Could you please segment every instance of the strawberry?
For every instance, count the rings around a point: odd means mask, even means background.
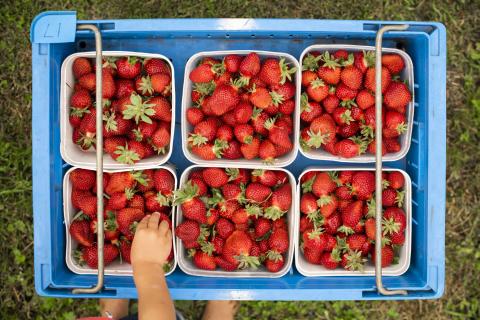
[[[318,265],[322,264],[321,263],[321,259],[320,261],[322,255],[322,251],[305,247],[303,251],[304,258],[310,263]]]
[[[337,134],[344,138],[348,138],[352,137],[360,130],[360,126],[358,122],[350,122],[350,124],[337,127]]]
[[[285,184],[272,192],[271,201],[271,205],[265,209],[264,217],[274,220],[277,220],[289,210],[292,202],[292,193],[290,184]]]
[[[260,109],[255,108],[251,119],[251,123],[254,128],[255,132],[260,134],[263,135],[267,135],[268,133],[267,129],[265,127],[265,122],[269,119],[268,114]]]
[[[104,137],[109,137],[117,135],[125,135],[132,130],[132,122],[123,118],[122,116],[117,113],[113,112],[107,112],[103,114],[103,133]]]
[[[375,105],[375,96],[371,94],[368,90],[363,89],[358,93],[356,98],[356,102],[359,108],[363,110],[365,110]]]
[[[312,221],[306,216],[301,216],[300,220],[300,224],[299,229],[301,233],[302,233],[309,229],[313,229],[314,225]]]
[[[306,193],[301,196],[300,203],[300,212],[307,215],[314,214],[316,213],[318,208],[317,201],[316,197],[311,193]]]
[[[214,115],[219,116],[224,114],[229,111],[239,103],[240,99],[238,93],[238,88],[233,85],[222,84],[217,86],[214,91],[212,95],[206,103],[211,110]]]
[[[328,96],[329,90],[328,86],[320,79],[316,79],[310,83],[306,90],[307,93],[309,98],[317,102],[319,102],[326,98]]]
[[[207,119],[198,123],[194,128],[188,139],[189,143],[190,142],[195,146],[204,144],[207,142],[211,142],[215,139],[216,135],[217,127],[217,122],[212,119]]]
[[[110,99],[114,97],[116,92],[116,88],[115,81],[113,77],[110,72],[103,71],[102,88],[102,97],[105,99]]]
[[[170,134],[169,130],[168,130],[163,127],[158,128],[153,134],[151,138],[151,143],[157,148],[159,152],[164,153],[165,149],[164,148],[168,146],[170,142]]]
[[[359,200],[357,200],[348,205],[341,213],[342,221],[343,221],[343,225],[350,228],[355,228],[359,222],[363,215],[363,201]]]
[[[187,242],[190,241],[196,241],[197,239],[200,235],[200,227],[198,223],[194,221],[186,219],[183,222],[178,225],[175,229],[175,235],[182,240]]]
[[[310,129],[308,133],[310,137],[308,141],[309,146],[317,148],[332,141],[335,138],[336,128],[335,122],[331,116],[327,114],[323,114],[312,121],[310,125]]]
[[[337,268],[341,259],[339,255],[339,250],[335,250],[331,252],[324,252],[321,257],[320,259],[320,263],[327,269],[328,269],[332,270]]]
[[[214,257],[202,251],[196,251],[193,257],[193,262],[198,268],[206,270],[215,270],[216,268],[216,263]]]
[[[185,249],[189,250],[187,249],[200,249],[200,245],[196,240],[194,241],[184,241],[183,244],[185,248]]]
[[[241,124],[245,124],[249,121],[253,114],[253,108],[250,103],[246,102],[240,102],[237,106],[233,111],[236,123]]]
[[[251,172],[252,178],[251,177],[252,182],[258,182],[268,187],[272,187],[276,185],[277,183],[277,176],[275,171],[271,170],[256,169]]]
[[[243,58],[241,56],[234,54],[229,54],[224,57],[223,62],[225,66],[226,71],[230,73],[236,73],[239,71],[240,65],[241,62]]]
[[[268,242],[270,250],[274,250],[276,252],[280,253],[284,253],[288,250],[289,244],[289,237],[288,233],[289,232],[284,229],[276,229],[270,236],[268,240]]]
[[[391,246],[387,245],[381,248],[381,264],[382,268],[390,266],[392,264],[394,257],[394,252]],[[372,260],[375,264],[376,263],[375,250],[372,250],[371,254],[372,256]]]
[[[239,124],[234,127],[234,134],[237,140],[242,143],[247,144],[248,144],[252,143],[254,131],[253,127],[248,124]]]
[[[291,75],[296,72],[296,67],[289,68],[289,64],[285,62],[285,58],[280,58],[279,60],[274,58],[266,58],[261,67],[259,75],[260,79],[268,85],[272,86],[280,84],[284,84],[287,80],[291,81],[292,79]]]
[[[253,182],[248,185],[246,189],[245,194],[246,199],[253,202],[260,203],[264,202],[267,198],[269,198],[272,192],[270,188],[259,183]]]
[[[130,172],[116,172],[111,174],[109,182],[104,191],[106,194],[111,195],[118,192],[124,192],[128,188],[133,189],[137,183],[137,181],[140,185],[148,183],[145,180],[146,176],[140,171],[134,171]]]
[[[146,104],[150,106],[153,111],[150,116],[153,119],[159,120],[167,122],[171,122],[172,116],[171,103],[165,98],[161,96],[155,96],[146,101]]]
[[[140,195],[136,194],[132,196],[127,205],[129,207],[133,208],[137,208],[143,211],[144,211],[145,207],[145,203],[144,198]]]
[[[295,103],[293,99],[290,99],[285,101],[279,105],[279,110],[282,114],[286,115],[290,115],[294,112],[295,108]]]
[[[268,271],[274,273],[278,272],[283,268],[284,264],[284,260],[282,255],[278,254],[277,254],[273,257],[275,258],[268,257],[265,261],[265,266]]]
[[[207,212],[205,203],[197,197],[198,188],[190,183],[186,183],[184,187],[176,191],[175,192],[175,204],[180,204],[183,215],[187,218],[196,221],[200,223],[207,223],[206,214]]]
[[[222,257],[220,256],[215,256],[214,259],[217,266],[218,266],[225,271],[233,271],[237,269],[237,265],[229,262]]]
[[[224,218],[219,218],[215,225],[215,232],[220,238],[225,239],[226,239],[234,232],[235,228],[232,222]]]
[[[190,145],[192,153],[193,153],[201,158],[205,160],[213,160],[221,157],[223,152],[226,151],[226,150],[229,145],[226,141],[217,140],[213,143],[208,143],[198,146]],[[234,143],[232,141],[230,144]]]
[[[117,60],[115,62],[117,69],[117,75],[121,78],[129,79],[133,79],[139,75],[141,71],[141,59],[140,59],[136,57],[130,57],[132,56],[128,57],[124,57]]]
[[[343,158],[352,158],[361,154],[364,152],[366,147],[362,141],[358,139],[343,139],[336,143],[335,147],[337,155]]]
[[[354,90],[358,90],[361,86],[362,85],[363,75],[362,71],[357,68],[354,66],[348,66],[343,69],[341,73],[341,79],[344,84],[350,88]]]
[[[367,238],[365,235],[361,234],[353,234],[348,236],[346,241],[349,249],[353,251],[360,251],[367,240]]]
[[[353,195],[356,195],[359,200],[367,200],[371,198],[373,193],[375,190],[375,176],[372,172],[368,171],[360,171],[354,173],[352,177],[351,187]]]
[[[221,125],[217,130],[216,135],[216,139],[223,140],[223,141],[230,142],[233,138],[234,134],[232,129],[230,126],[226,125]]]
[[[382,205],[386,207],[395,206],[398,201],[400,200],[397,196],[397,192],[395,189],[388,187],[382,191]]]
[[[248,78],[252,78],[260,72],[261,65],[260,64],[260,58],[258,54],[254,52],[252,52],[243,58],[239,66],[239,71],[242,77]]]
[[[262,237],[271,230],[271,224],[270,220],[262,217],[259,217],[255,222],[254,227],[255,237],[259,238]]]
[[[126,262],[130,264],[131,262],[131,242],[125,239],[126,240],[120,241],[120,245],[119,249],[122,261]]]
[[[401,149],[401,145],[398,139],[399,138],[385,138],[383,140],[387,152],[395,153],[400,151]]]
[[[272,94],[273,103],[278,104],[293,98],[295,96],[296,90],[295,84],[289,81],[282,84],[275,85],[271,87],[273,91]]]
[[[276,145],[286,148],[292,148],[292,143],[290,140],[289,135],[288,128],[279,121],[274,118],[269,118],[265,123],[265,127],[268,131],[268,137],[271,142]]]
[[[363,51],[361,52],[356,52],[352,55],[354,55],[354,66],[362,71],[362,73],[365,73],[369,67],[374,66],[375,62],[375,55],[374,51]]]
[[[154,75],[152,74],[162,73],[170,75],[171,73],[170,69],[167,63],[164,61],[160,59],[156,58],[148,58],[144,60],[144,68],[148,75]]]
[[[327,244],[324,237],[321,237],[321,231],[316,229],[305,231],[302,236],[304,243],[304,248],[307,249],[307,248],[316,250],[320,252],[322,252],[325,248]]]
[[[392,81],[384,93],[384,102],[386,106],[390,108],[399,111],[397,112],[405,113],[405,108],[412,99],[412,96],[406,84],[402,82]]]
[[[405,236],[404,232],[393,232],[389,235],[390,241],[390,243],[393,245],[403,245],[405,242]]]
[[[328,84],[335,85],[340,81],[340,77],[341,71],[340,65],[337,60],[326,51],[322,56],[324,62],[322,66],[318,68],[317,73],[320,78]]]
[[[108,209],[115,210],[119,210],[125,208],[127,205],[127,201],[131,199],[133,197],[133,193],[134,191],[130,189],[126,189],[125,192],[121,192],[112,194],[108,202]]]
[[[72,66],[72,70],[74,75],[76,79],[78,79],[84,75],[92,72],[92,67],[91,63],[89,59],[82,57],[80,57],[75,59]]]
[[[326,243],[325,250],[326,251],[330,251],[334,250],[337,245],[337,239],[333,236],[327,233],[324,233],[320,236],[324,237],[325,243]]]
[[[232,160],[241,158],[242,154],[240,150],[240,144],[236,141],[230,141],[227,146],[223,149],[222,153],[224,153],[222,155],[224,158]],[[207,160],[212,160],[216,158],[215,153],[213,159],[209,159]],[[218,152],[214,150],[213,152]]]
[[[72,202],[72,203],[75,202],[80,210],[91,219],[92,219],[96,218],[97,212],[97,200],[96,196],[92,196],[91,194],[80,193],[76,193],[75,197],[80,197],[79,199],[72,199]],[[72,192],[72,198],[74,197],[74,195]]]
[[[82,190],[84,191],[92,189],[95,185],[96,181],[96,175],[95,171],[83,169],[76,169],[70,173],[69,179],[72,184],[72,187],[78,190]]]
[[[201,109],[199,108],[193,107],[191,107],[187,109],[186,114],[186,118],[188,122],[189,123],[193,126],[197,125],[199,123],[203,120],[204,116],[204,115]]]
[[[89,226],[89,222],[86,220],[75,220],[70,224],[69,228],[69,232],[72,237],[80,244],[85,247],[89,247],[93,245],[94,239],[94,237],[90,230]]]
[[[351,110],[344,107],[338,107],[333,111],[332,116],[336,123],[340,125],[346,125],[350,124],[353,120],[351,113]]]
[[[403,59],[400,55],[396,54],[385,54],[383,55],[382,56],[382,65],[386,67],[390,72],[392,74],[396,74],[400,73],[403,69],[405,65]]]
[[[117,216],[117,220],[118,230],[123,234],[129,239],[132,239],[135,232],[137,223],[143,219],[144,215],[143,211],[135,208],[125,208],[118,211]]]
[[[120,99],[124,97],[129,97],[135,90],[135,86],[133,81],[128,79],[119,79],[115,80],[116,91],[115,98]]]
[[[389,234],[395,232],[403,232],[406,227],[406,217],[403,209],[395,207],[387,208],[383,214],[383,227],[385,232]]]
[[[83,247],[81,254],[81,263],[85,263],[91,268],[96,269],[98,266],[98,253],[97,244],[89,247]],[[112,244],[106,243],[103,250],[104,252],[104,265],[107,266],[117,258],[119,253],[117,247]]]
[[[204,180],[207,185],[213,188],[219,188],[228,183],[229,179],[229,178],[224,169],[220,168],[205,168],[202,173],[203,178]]]
[[[306,70],[302,72],[302,81],[301,79],[302,86],[307,87],[308,87],[311,82],[318,78],[316,73],[312,71],[308,70]]]
[[[337,211],[330,216],[326,218],[325,217],[324,224],[325,232],[329,234],[334,235],[336,234],[338,229],[341,225],[342,224],[341,217],[341,216]]]
[[[254,106],[261,109],[265,109],[270,106],[273,102],[271,93],[265,88],[263,87],[257,87],[252,90],[249,100]]]
[[[217,254],[222,254],[223,250],[224,242],[226,241],[220,237],[216,237],[212,239],[212,243],[214,247],[214,252]]]
[[[357,90],[352,89],[344,84],[345,83],[340,83],[336,88],[335,93],[338,98],[343,101],[353,100],[356,96],[358,92]]]
[[[252,142],[249,144],[242,144],[240,148],[240,150],[245,159],[249,160],[253,159],[257,157],[259,153],[260,144],[260,140],[256,137],[253,137]]]
[[[312,191],[315,196],[320,197],[329,195],[329,194],[335,190],[337,186],[335,182],[333,180],[329,173],[325,172],[317,172],[316,175],[315,179],[312,185]]]
[[[406,122],[405,115],[395,111],[387,111],[385,116],[385,120],[383,130],[383,135],[387,138],[393,138],[397,137],[406,132],[407,128]]]
[[[223,65],[219,64],[212,64],[202,63],[192,70],[189,75],[189,79],[193,82],[198,83],[207,83],[215,79],[215,76],[218,74],[223,73]]]
[[[147,211],[152,212],[162,212],[168,208],[167,205],[169,205],[167,198],[160,193],[156,193],[152,191],[147,191],[149,192],[144,193],[145,205]]]
[[[319,103],[312,101],[308,101],[308,97],[304,92],[301,97],[301,114],[300,116],[302,121],[308,122],[312,122],[315,118],[319,117],[322,113],[322,109]]]
[[[83,88],[89,91],[95,91],[96,83],[96,77],[95,73],[89,73],[82,76],[78,79],[78,84]]]
[[[164,169],[157,169],[154,173],[153,180],[155,188],[158,192],[160,192],[164,195],[168,196],[172,194],[174,189],[175,189],[175,181],[173,175],[168,170]]]
[[[375,74],[375,68],[370,68],[366,71],[365,75],[364,84],[365,88],[369,90],[374,93],[375,93],[376,89]],[[391,81],[391,75],[388,69],[384,67],[382,67],[381,74],[381,90],[384,94]]]
[[[253,243],[248,234],[243,231],[236,230],[227,238],[224,245],[222,254],[225,259],[229,262],[236,265],[240,269],[248,268],[249,267],[256,268],[260,263],[258,257],[254,257],[249,255]]]
[[[317,203],[319,207],[320,213],[321,213],[323,217],[327,218],[333,214],[337,208],[338,206],[338,200],[336,196],[335,195],[331,195],[329,196],[323,196],[318,199]]]
[[[168,96],[170,94],[171,90],[171,78],[169,74],[162,73],[159,73],[151,75],[151,86],[154,92],[160,94],[164,96]]]
[[[270,140],[264,140],[260,143],[259,150],[259,156],[265,163],[269,164],[274,163],[277,153],[275,146]]]
[[[335,58],[341,61],[345,61],[348,60],[349,56],[348,52],[345,50],[342,49],[335,51],[333,55]]]
[[[322,104],[326,112],[331,114],[339,105],[340,103],[340,99],[333,93],[334,94],[329,94],[326,98],[322,100]]]
[[[80,126],[82,119],[85,113],[89,113],[90,112],[87,107],[82,109],[78,108],[72,108],[74,107],[70,108],[69,121],[72,126],[72,127],[77,128]]]
[[[89,92],[87,90],[83,89],[79,89],[72,94],[70,98],[70,105],[72,108],[83,109],[90,107],[92,104],[92,99]]]
[[[370,154],[376,154],[376,139],[373,139],[368,145],[367,150]],[[386,154],[387,152],[386,146],[384,140],[382,140],[382,156]]]
[[[392,171],[388,173],[388,175],[387,179],[390,187],[397,190],[404,187],[405,183],[405,179],[402,173],[398,171]]]

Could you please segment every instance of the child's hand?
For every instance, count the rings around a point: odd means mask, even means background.
[[[134,269],[140,267],[148,265],[156,265],[162,267],[171,251],[172,243],[172,234],[167,221],[162,221],[159,225],[159,213],[154,213],[151,215],[144,217],[137,227],[131,250],[131,262]]]

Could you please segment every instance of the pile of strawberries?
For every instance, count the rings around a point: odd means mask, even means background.
[[[102,70],[103,80],[103,123],[104,151],[119,163],[132,164],[142,159],[166,153],[169,147],[172,115],[171,104],[171,71],[167,63],[160,59],[152,58],[144,59],[137,57],[105,57]],[[95,146],[96,126],[95,92],[96,84],[95,70],[90,59],[79,57],[73,63],[72,70],[76,80],[73,93],[70,98],[70,111],[69,122],[74,127],[72,141],[85,151]]]
[[[175,203],[179,205],[184,219],[175,229],[176,236],[180,238],[193,261],[194,265],[201,269],[214,270],[218,267],[226,271],[233,271],[237,269],[257,269],[262,263],[269,272],[279,272],[284,265],[289,246],[289,235],[286,214],[291,208],[292,198],[292,188],[287,175],[284,171],[214,168],[205,168],[191,172],[189,179],[175,195]]]
[[[104,261],[106,267],[120,256],[121,261],[130,263],[131,242],[135,233],[136,225],[145,215],[155,212],[159,212],[161,221],[166,220],[171,227],[171,207],[175,182],[174,178],[168,170],[160,168],[140,171],[134,171],[110,173],[103,173],[104,195]],[[97,221],[96,171],[81,169],[76,169],[70,173],[69,179],[72,185],[71,200],[73,207],[79,210],[75,216],[69,227],[69,233],[79,244],[79,249],[76,253],[76,258],[81,265],[85,263],[92,268],[97,268],[98,258],[97,254],[96,233],[98,228]],[[164,267],[167,272],[172,266],[173,248]]]
[[[301,179],[302,194],[300,201],[300,245],[302,249],[304,258],[310,263],[323,266],[328,269],[334,269],[340,266],[348,270],[362,270],[369,256],[371,261],[375,262],[374,244],[375,240],[375,176],[373,171],[342,171],[338,172],[310,171],[303,175]],[[382,227],[383,232],[382,243],[382,267],[386,267],[396,262],[397,251],[405,243],[406,216],[403,209],[404,193],[403,189],[405,182],[404,177],[399,171],[392,171],[388,173],[384,172],[383,182],[382,201],[384,209]]]
[[[351,158],[366,153],[375,154],[375,66],[375,57],[373,51],[349,53],[344,50],[339,50],[331,54],[327,51],[322,53],[318,52],[312,52],[306,55],[302,63],[301,130],[300,144],[303,150],[307,151],[320,148],[334,155],[344,158]],[[407,131],[406,111],[412,96],[406,84],[400,80],[399,75],[405,67],[403,59],[399,54],[383,54],[382,59],[382,92],[383,96],[382,127],[383,139],[382,154],[399,152],[401,148],[399,137]]]
[[[190,72],[189,77],[193,84],[191,95],[193,105],[186,110],[186,118],[192,128],[188,135],[188,146],[192,153],[204,160],[213,160],[217,158],[234,159],[261,159],[266,163],[273,163],[275,159],[292,151],[293,113],[295,109],[295,94],[296,90],[295,77],[296,68],[288,65],[283,58],[266,58],[262,61],[258,53],[252,52],[245,56],[233,54],[226,55],[222,61],[212,57],[203,58],[198,66]]]

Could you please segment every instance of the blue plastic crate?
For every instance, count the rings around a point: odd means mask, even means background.
[[[74,52],[94,50],[93,34],[84,31],[76,33],[75,26],[80,23],[94,23],[102,30],[104,50],[122,50],[161,53],[171,59],[177,73],[176,88],[182,88],[184,66],[188,58],[196,52],[212,50],[252,49],[288,52],[298,58],[305,47],[318,43],[329,43],[374,45],[376,31],[381,25],[407,23],[411,26],[407,31],[386,33],[383,46],[401,48],[407,51],[414,63],[415,81],[415,117],[411,149],[406,158],[388,165],[406,170],[411,175],[413,186],[413,233],[411,265],[407,273],[397,277],[384,277],[384,284],[388,289],[408,289],[408,296],[382,297],[375,291],[375,277],[328,277],[304,278],[293,267],[287,275],[278,279],[239,279],[191,277],[178,270],[167,279],[173,299],[344,300],[394,299],[420,299],[440,297],[444,291],[445,273],[445,196],[446,144],[446,30],[442,24],[431,22],[406,22],[270,19],[172,19],[76,21],[76,12],[45,12],[35,18],[31,26],[33,91],[32,122],[33,160],[33,196],[34,218],[35,288],[40,295],[60,297],[92,297],[92,295],[72,295],[70,287],[89,287],[97,282],[95,276],[74,274],[68,270],[65,261],[65,236],[62,207],[62,176],[68,167],[60,157],[59,105],[60,67],[65,57]],[[106,276],[105,289],[94,297],[136,298],[137,294],[132,278]],[[328,165],[328,162],[308,160],[299,154],[293,165],[288,168],[297,176],[307,165]],[[180,147],[174,149],[171,161],[177,166],[179,174],[188,164]],[[180,145],[180,124],[176,123],[175,145]],[[177,90],[177,119],[179,119],[181,90]]]

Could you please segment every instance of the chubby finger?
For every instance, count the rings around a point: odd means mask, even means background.
[[[169,225],[167,221],[163,220],[160,224],[159,229],[160,234],[162,235],[166,235],[166,234],[169,230]]]
[[[159,220],[160,216],[158,212],[155,212],[154,214],[153,212],[148,222],[148,228],[151,229],[156,229],[158,228]]]
[[[136,228],[136,232],[137,231],[141,229],[145,229],[147,228],[150,217],[150,215],[146,215],[138,224]]]

